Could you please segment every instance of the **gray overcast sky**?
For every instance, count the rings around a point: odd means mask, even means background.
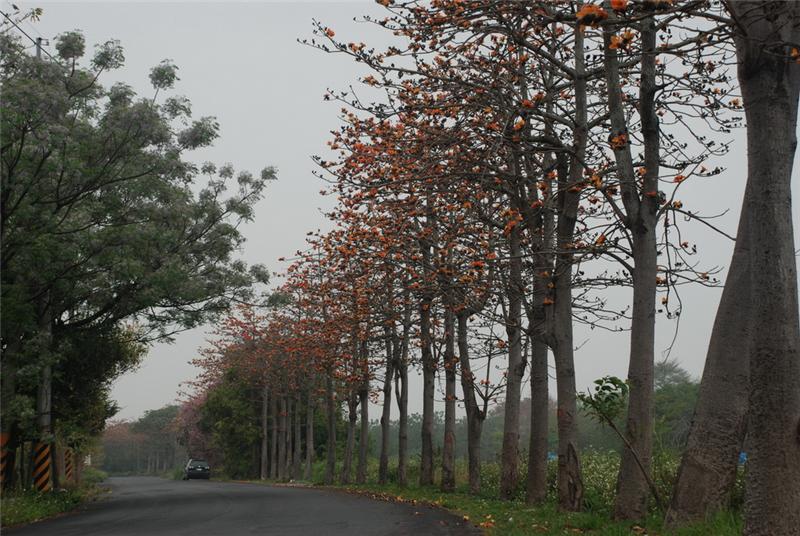
[[[126,51],[126,66],[104,78],[106,84],[124,80],[143,94],[151,95],[147,77],[150,68],[165,58],[171,58],[180,68],[176,92],[192,99],[195,116],[216,115],[221,125],[221,137],[214,147],[196,154],[197,161],[231,162],[239,169],[257,171],[266,164],[278,167],[279,181],[271,185],[265,199],[258,205],[255,221],[244,229],[248,241],[242,254],[246,262],[266,264],[273,272],[283,269],[277,259],[303,247],[306,231],[328,226],[319,209],[329,207],[328,198],[317,195],[322,185],[312,174],[310,155],[323,153],[330,131],[338,126],[338,105],[321,100],[326,89],[354,85],[363,68],[344,57],[327,55],[296,43],[297,38],[310,37],[313,17],[334,28],[341,39],[383,45],[390,38],[373,26],[352,21],[359,15],[379,12],[379,7],[367,0],[346,2],[178,2],[14,2],[22,8],[44,7],[43,20],[24,28],[47,39],[72,28],[83,30],[90,46],[111,38],[120,39]],[[195,371],[189,363],[205,340],[206,330],[195,330],[179,335],[175,343],[154,345],[141,368],[117,380],[112,393],[123,408],[118,417],[133,418],[175,400],[180,383],[194,377]],[[734,235],[744,186],[746,165],[742,131],[737,131],[730,155],[710,165],[724,165],[729,171],[712,179],[686,181],[682,188],[686,208],[708,214],[727,213],[715,222]],[[711,328],[721,290],[685,287],[680,291],[685,305],[673,354],[695,377],[701,374]],[[584,343],[575,355],[579,390],[606,373],[625,377],[627,364],[627,334],[577,328],[576,343]],[[690,241],[697,242],[704,265],[725,267],[729,262],[733,244],[699,225],[685,226]],[[658,316],[657,352],[666,348],[674,337],[675,321]],[[420,411],[419,388],[411,387],[411,411]]]

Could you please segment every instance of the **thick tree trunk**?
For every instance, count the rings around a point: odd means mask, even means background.
[[[267,386],[262,387],[261,438],[260,465],[260,480],[266,480],[269,476],[269,466],[268,468],[269,456],[268,420],[269,410],[269,390]]]
[[[459,352],[460,371],[461,383],[467,417],[467,440],[469,489],[472,494],[480,494],[481,484],[481,461],[480,457],[482,428],[485,416],[478,405],[475,392],[475,376],[471,369],[468,341],[468,323],[469,315],[465,313],[459,313],[457,317],[458,331],[457,339]]]
[[[545,500],[547,491],[548,426],[549,395],[548,386],[549,379],[548,370],[548,350],[546,344],[536,338],[532,338],[531,367],[531,428],[529,444],[528,463],[528,472],[526,486],[526,500],[528,504],[539,504]]]
[[[39,377],[39,382],[37,392],[37,422],[40,440],[44,442],[50,442],[50,438],[52,433],[51,417],[52,407],[52,368],[49,364],[42,367]]]
[[[575,99],[576,103],[575,126],[573,130],[573,155],[568,161],[566,155],[560,153],[555,156],[558,175],[558,190],[560,205],[556,227],[557,252],[553,274],[553,298],[552,311],[548,313],[551,327],[551,347],[553,351],[556,371],[557,397],[558,465],[557,483],[559,508],[570,511],[579,511],[582,507],[584,489],[577,447],[577,406],[574,361],[574,345],[572,319],[572,248],[580,194],[572,188],[583,181],[583,162],[585,157],[587,134],[587,104],[583,34],[577,31],[575,39],[575,50],[580,52],[575,55]]]
[[[573,258],[570,247],[574,239],[574,232],[577,216],[578,194],[570,192],[569,184],[582,180],[582,168],[578,159],[573,158],[571,166],[567,166],[564,155],[558,155],[559,195],[564,199],[557,223],[557,252],[553,274],[553,302],[548,313],[551,330],[550,345],[553,352],[556,372],[558,452],[557,487],[559,508],[568,511],[580,511],[582,507],[584,489],[577,447],[577,408],[572,315],[572,268]],[[585,146],[586,128],[575,128],[575,143],[578,147]],[[575,92],[579,97],[582,92]]]
[[[360,417],[359,450],[359,456],[356,474],[356,483],[361,484],[366,483],[367,475],[367,459],[369,444],[369,393],[367,379],[359,391]]]
[[[84,463],[84,458],[85,456],[83,452],[76,450],[74,454],[74,465],[75,481],[76,485],[80,485],[83,481]]]
[[[793,59],[787,61],[784,43],[797,41],[798,5],[791,3],[731,2],[741,28],[749,37],[737,36],[740,81],[748,125],[748,178],[732,261],[715,321],[693,423],[666,523],[671,526],[701,519],[726,506],[732,488],[749,409],[747,492],[745,534],[798,534],[800,530],[800,454],[796,432],[800,418],[796,270],[792,240],[790,178],[794,155],[798,90],[798,68]]]
[[[402,340],[398,341],[395,337],[394,345],[397,373],[395,387],[399,414],[398,421],[398,471],[397,477],[399,486],[406,486],[408,482],[407,472],[408,460],[408,379],[409,348],[411,321],[411,303],[408,297],[408,291],[404,295],[405,303],[404,308]]]
[[[63,462],[63,450],[55,440],[51,444],[51,462],[52,488],[56,490],[60,489],[62,480]]]
[[[337,418],[336,411],[336,395],[333,382],[332,371],[328,370],[326,376],[326,402],[327,434],[326,457],[326,467],[324,483],[330,485],[334,483],[336,464],[336,422]]]
[[[503,439],[501,457],[500,498],[508,500],[513,499],[516,493],[519,480],[519,430],[521,386],[525,368],[522,352],[522,331],[521,327],[523,286],[522,279],[522,255],[520,229],[518,225],[510,231],[510,253],[508,287],[506,291],[508,299],[508,314],[506,320],[506,328],[509,352],[504,410],[504,418]]]
[[[356,393],[351,393],[348,398],[348,430],[342,469],[340,479],[340,484],[350,484],[352,462],[355,442],[355,435],[357,419],[357,409],[358,401]]]
[[[657,265],[656,236],[658,203],[656,198],[645,194],[658,189],[660,134],[655,102],[656,84],[656,34],[653,17],[649,17],[641,23],[643,53],[641,63],[640,104],[639,109],[644,146],[644,173],[642,189],[646,193],[639,196],[633,184],[633,168],[629,148],[614,151],[618,167],[623,170],[621,184],[627,215],[626,226],[630,229],[634,265],[633,274],[633,298],[628,378],[630,389],[625,434],[630,447],[623,450],[617,485],[615,517],[623,519],[643,519],[647,514],[647,499],[650,493],[647,478],[650,473],[654,427],[654,378],[655,310]],[[616,52],[609,49],[606,56],[614,58],[607,69],[609,92],[609,103],[613,132],[623,132],[625,127],[624,113],[616,66]]]
[[[395,366],[390,327],[388,325],[385,330],[386,360],[386,364],[383,388],[383,400],[382,413],[380,421],[381,429],[381,443],[379,459],[378,483],[382,485],[388,483],[389,449],[389,441],[392,395],[392,386],[393,374]]]
[[[798,315],[798,290],[792,219],[791,178],[797,142],[796,138],[800,67],[790,55],[791,47],[800,41],[800,4],[793,2],[741,2],[731,3],[743,34],[736,34],[738,74],[747,120],[748,177],[746,195],[752,196],[752,212],[749,217],[750,261],[750,284],[754,291],[749,314],[752,319],[752,344],[750,348],[750,389],[748,424],[748,466],[746,478],[745,535],[800,535],[800,319]]]
[[[294,465],[293,460],[292,437],[293,430],[294,408],[293,399],[286,396],[286,433],[285,437],[286,445],[286,457],[284,471],[284,478],[288,480],[294,477],[292,472]]]
[[[445,384],[445,407],[441,486],[442,491],[450,492],[455,490],[455,446],[456,406],[456,374],[457,362],[455,354],[455,315],[449,307],[444,312],[444,335],[445,339],[444,360]]]
[[[287,442],[286,438],[287,434],[287,404],[286,397],[284,396],[280,398],[279,416],[278,425],[278,461],[277,476],[278,480],[284,480],[287,476],[286,470],[287,466]]]
[[[643,469],[649,474],[651,469],[652,450],[654,429],[654,346],[656,258],[655,235],[649,228],[635,239],[633,255],[635,264],[630,354],[628,377],[630,390],[625,435],[641,464],[641,469],[634,455],[629,448],[623,449],[617,484],[617,495],[615,505],[615,517],[623,519],[643,519],[647,514],[647,501],[650,491]]]
[[[420,328],[423,377],[423,411],[421,433],[421,452],[420,485],[433,485],[433,425],[436,364],[432,349],[431,328],[431,299],[427,298],[422,301],[420,309]]]
[[[553,276],[554,300],[552,307],[552,334],[551,347],[553,351],[556,373],[557,402],[558,458],[557,487],[559,508],[569,511],[580,511],[582,507],[584,489],[580,464],[577,452],[577,407],[574,359],[574,344],[572,318],[572,266],[573,258],[569,245],[574,240],[577,206],[577,195],[569,193],[568,184],[583,175],[580,169],[574,170],[575,161],[569,180],[559,180],[559,192],[564,191],[565,206],[559,215],[557,226],[557,236],[558,250]],[[566,175],[563,159],[559,159],[559,176]],[[585,131],[576,130],[576,134],[585,136]]]
[[[279,434],[278,430],[279,426],[279,416],[277,396],[274,393],[270,398],[269,404],[270,404],[271,425],[270,458],[270,467],[269,472],[270,478],[274,480],[278,478],[278,438]]]
[[[399,486],[406,486],[408,483],[407,468],[408,464],[408,366],[404,361],[398,369],[395,387],[399,414],[398,419],[398,461],[397,478]]]
[[[547,467],[549,451],[549,387],[547,317],[545,301],[549,293],[548,286],[548,275],[553,266],[552,240],[555,235],[555,213],[551,210],[536,209],[523,211],[526,218],[526,229],[529,233],[534,264],[533,293],[533,301],[527,305],[526,310],[528,317],[528,336],[531,347],[530,381],[531,397],[530,432],[528,450],[528,469],[526,485],[526,503],[530,505],[541,504],[547,497]],[[525,204],[529,205],[541,199],[537,187],[529,187],[530,196]],[[545,169],[550,168],[556,160],[550,155],[545,155],[544,159]],[[530,162],[527,168],[535,168]]]
[[[314,423],[315,403],[314,388],[312,387],[308,392],[306,419],[306,459],[304,479],[309,482],[312,478],[313,468],[315,450],[314,441]]]
[[[32,479],[34,459],[34,451],[35,447],[33,442],[27,442],[21,451],[25,454],[24,455],[21,460],[21,468],[24,472],[22,480],[25,489],[33,489],[33,483]],[[149,467],[149,453],[148,455],[148,469]]]
[[[294,420],[293,449],[294,447],[293,459],[292,478],[297,479],[301,479],[302,469],[302,464],[303,460],[302,455],[302,424],[300,408],[301,410],[301,397],[300,393],[295,394],[294,413]]]
[[[666,517],[666,523],[669,528],[701,520],[728,506],[736,475],[739,456],[745,433],[749,390],[749,352],[751,336],[751,314],[742,314],[744,304],[750,303],[752,298],[749,269],[749,242],[747,231],[750,196],[745,195],[734,252],[713,326],[690,432],[679,468],[671,502]]]
[[[571,264],[567,263],[561,266],[556,276],[554,312],[554,336],[555,342],[553,349],[556,370],[557,386],[558,468],[558,489],[559,507],[569,511],[578,511],[582,508],[583,486],[580,464],[577,455],[577,410],[572,322],[571,285]]]

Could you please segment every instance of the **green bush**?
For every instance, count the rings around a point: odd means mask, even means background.
[[[84,484],[92,486],[98,484],[102,482],[108,478],[108,473],[99,469],[90,466],[84,468],[82,472],[82,480]]]
[[[166,474],[165,477],[166,478],[174,480],[182,480],[184,476],[184,471],[182,468],[176,467],[171,471]]]
[[[620,462],[620,457],[618,453],[612,451],[602,452],[590,452],[582,453],[581,460],[584,488],[584,504],[587,511],[602,514],[608,514],[612,511],[615,493],[616,479]],[[553,474],[557,473],[557,461],[551,461],[549,465],[554,466]]]

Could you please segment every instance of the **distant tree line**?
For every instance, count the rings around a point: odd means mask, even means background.
[[[127,475],[131,474],[150,475],[162,475],[182,466],[185,462],[185,451],[178,442],[178,437],[175,422],[179,407],[173,405],[169,405],[162,408],[146,412],[144,416],[135,421],[119,421],[109,423],[103,432],[100,444],[98,464],[111,475]]]
[[[189,455],[209,460],[217,474],[235,478],[258,478],[261,473],[262,437],[267,436],[267,450],[272,438],[278,439],[281,416],[268,415],[266,431],[261,428],[261,398],[257,390],[242,387],[246,384],[236,371],[229,371],[221,382],[209,390],[205,398],[187,400],[181,407],[173,424],[167,428]],[[657,362],[655,370],[655,406],[656,438],[660,450],[676,455],[685,447],[699,384],[673,359]],[[144,473],[142,448],[128,445],[145,440],[141,435],[137,441],[121,434],[120,430],[135,431],[139,423],[121,423],[110,427],[103,436],[104,468],[111,473],[121,471],[111,461],[125,454],[128,464],[123,472]],[[580,429],[578,443],[582,451],[621,451],[621,441],[606,427],[592,420],[584,411],[578,417]],[[485,420],[480,455],[485,462],[497,462],[502,449],[503,405],[494,405]],[[307,475],[308,415],[301,410],[299,416],[301,433],[298,437],[288,434],[291,443],[300,442],[302,454],[298,471],[293,461],[288,462],[287,478],[303,478]],[[328,445],[325,414],[312,414],[313,439],[311,461],[323,459]],[[408,419],[408,455],[417,459],[421,453],[422,414],[412,412]],[[467,420],[463,417],[456,420],[456,458],[467,460]],[[368,455],[375,460],[380,452],[381,423],[371,420],[368,432]],[[520,440],[523,445],[529,442],[531,399],[526,397],[521,403],[522,425],[520,429]],[[434,450],[440,456],[443,448],[444,414],[439,411],[433,414]],[[399,455],[398,435],[399,423],[395,419],[389,423],[388,456],[395,458]],[[557,446],[557,431],[555,427],[556,403],[551,401],[549,411],[552,423],[548,433],[549,452],[554,456]],[[336,417],[337,436],[347,433],[347,421],[339,411]],[[133,452],[137,453],[139,463],[132,464]],[[286,456],[293,456],[294,449],[289,447]],[[270,466],[269,449],[264,458]],[[360,433],[357,429],[355,442],[360,442]],[[338,444],[339,456],[345,446]],[[158,411],[172,410],[171,406]]]

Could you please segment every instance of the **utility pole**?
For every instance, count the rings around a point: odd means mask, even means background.
[[[36,58],[40,60],[41,60],[42,52],[42,46],[43,38],[39,37],[36,40],[35,44],[36,52]]]

